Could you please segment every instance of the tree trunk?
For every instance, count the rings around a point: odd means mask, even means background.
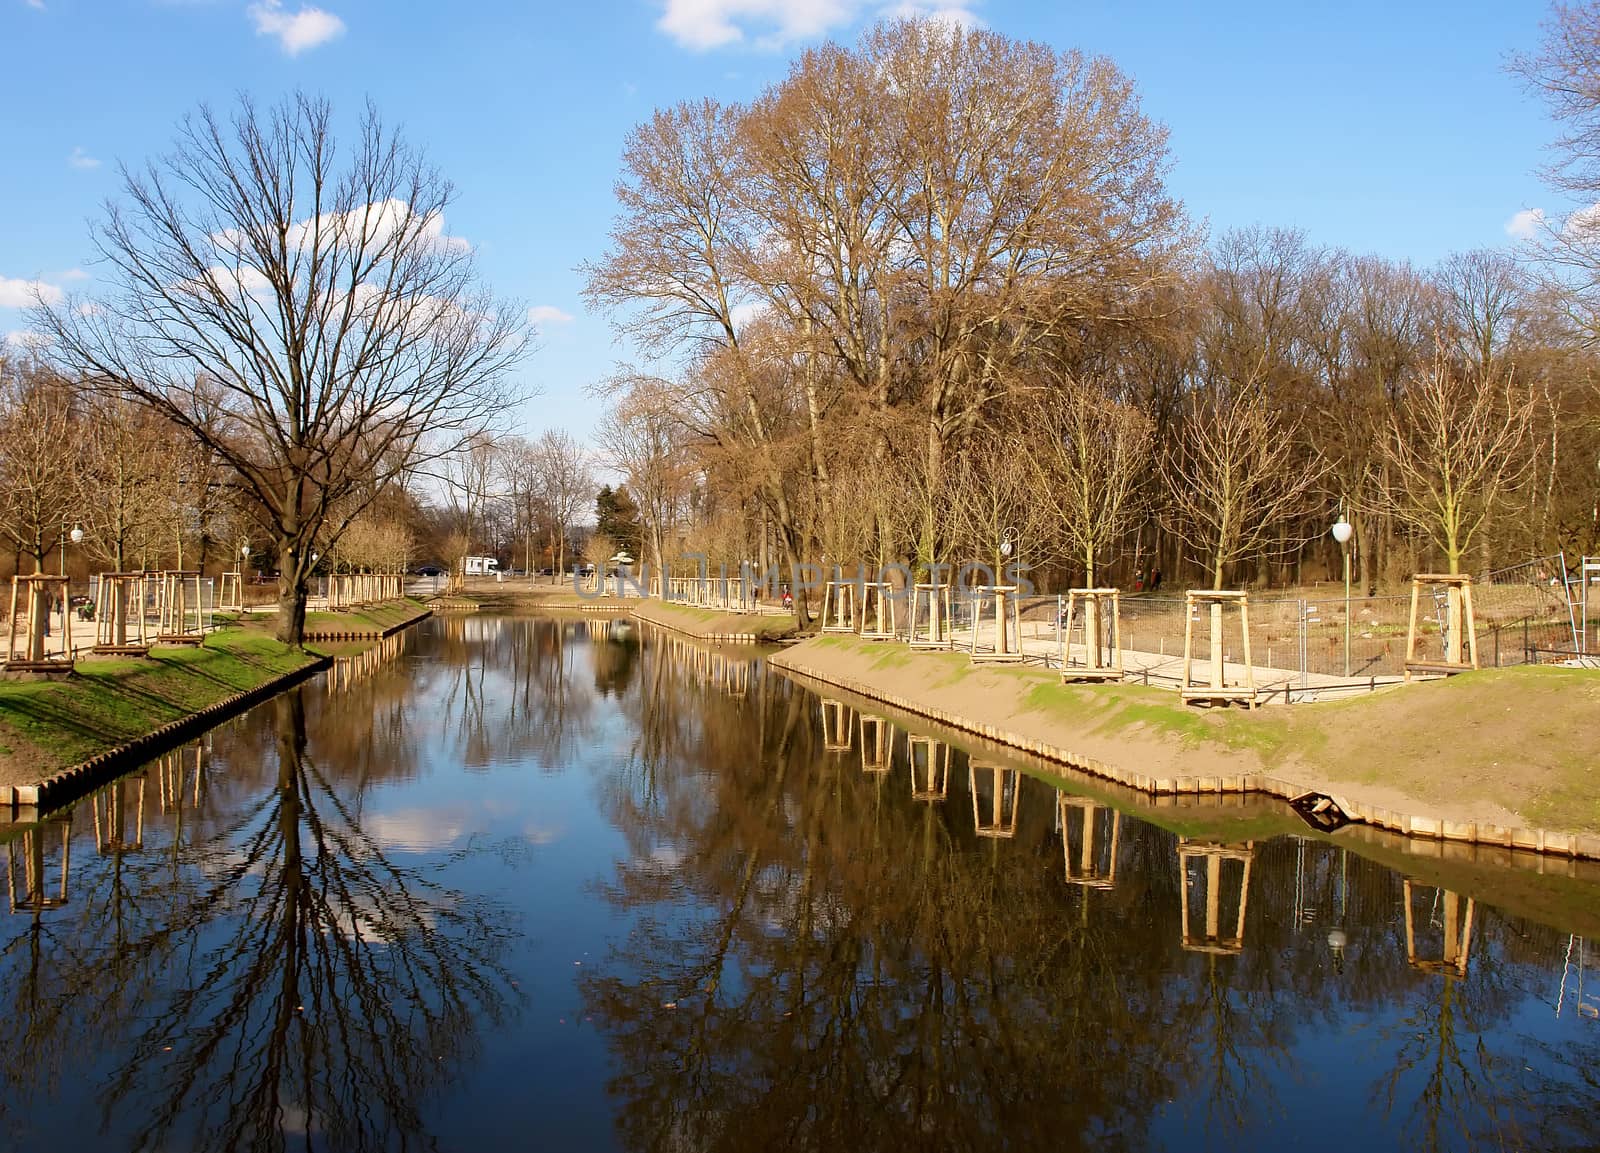
[[[277,640],[296,649],[303,646],[308,588],[304,575],[300,572],[299,556],[292,545],[280,546],[279,559]]]

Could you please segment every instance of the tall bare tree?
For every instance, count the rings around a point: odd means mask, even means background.
[[[78,441],[81,426],[79,396],[65,379],[31,360],[0,358],[0,528],[19,552],[32,558],[34,571],[44,571],[46,554],[64,545],[68,522],[81,516],[72,445]]]
[[[576,439],[563,430],[547,430],[534,445],[534,464],[538,487],[550,517],[557,578],[565,572],[567,550],[571,532],[583,510],[593,504],[596,487],[585,449]]]
[[[1450,574],[1461,572],[1461,560],[1504,498],[1523,482],[1533,469],[1534,453],[1530,451],[1537,399],[1533,390],[1515,384],[1508,373],[1486,380],[1455,367],[1441,348],[1430,369],[1409,383],[1392,419],[1385,450],[1388,466],[1385,494],[1398,519],[1426,539],[1444,555]]]
[[[203,442],[226,464],[271,536],[279,571],[279,638],[297,646],[303,635],[311,551],[318,541],[329,546],[390,480],[475,434],[504,408],[508,375],[526,347],[526,319],[519,310],[488,295],[478,280],[470,247],[443,231],[453,187],[369,107],[348,150],[336,148],[333,113],[327,102],[299,95],[267,111],[244,99],[227,119],[205,108],[183,121],[173,151],[142,170],[123,169],[123,202],[110,204],[94,238],[113,290],[92,306],[41,303],[36,314],[63,369],[105,392],[134,397]]]
[[[1210,386],[1193,396],[1182,438],[1168,449],[1166,467],[1170,488],[1171,530],[1196,549],[1215,589],[1222,589],[1230,568],[1240,561],[1274,555],[1299,546],[1303,541],[1282,531],[1301,513],[1327,470],[1324,463],[1297,444],[1298,426],[1284,420],[1264,401],[1260,384],[1252,381],[1236,387]]]
[[[1095,586],[1097,566],[1141,517],[1141,495],[1148,493],[1153,442],[1151,421],[1135,407],[1117,402],[1093,384],[1070,376],[1043,394],[1029,409],[1028,457],[1033,461],[1039,499],[1049,503],[1059,519],[1059,529],[1069,550],[1084,562],[1086,586]]]

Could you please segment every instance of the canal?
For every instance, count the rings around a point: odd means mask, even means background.
[[[695,1150],[1596,1148],[1600,1141],[1600,948],[1600,884],[1586,868],[1452,864],[1357,830],[1317,835],[1282,810],[1139,805],[848,701],[827,701],[748,659],[606,622],[477,615],[435,619],[242,716],[44,820],[4,827],[8,902],[0,927],[0,1149],[443,1149]]]

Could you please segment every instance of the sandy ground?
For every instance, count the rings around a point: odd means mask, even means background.
[[[1600,799],[1593,766],[1600,764],[1600,675],[1579,670],[1527,668],[1492,672],[1384,690],[1352,700],[1257,711],[1184,707],[1171,691],[1135,686],[1058,686],[1057,674],[1031,666],[971,666],[963,656],[913,652],[902,646],[812,640],[777,657],[775,662],[826,680],[837,676],[936,711],[964,718],[1128,771],[1155,777],[1222,777],[1261,773],[1362,802],[1422,816],[1590,834],[1600,832]],[[1051,686],[1047,705],[1031,694],[1041,685]]]

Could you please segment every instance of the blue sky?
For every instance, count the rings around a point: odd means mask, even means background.
[[[25,281],[94,292],[87,222],[116,190],[116,161],[138,162],[168,147],[176,119],[203,100],[225,108],[242,89],[267,102],[299,87],[328,96],[352,122],[366,96],[428,152],[459,190],[447,229],[473,243],[494,288],[539,310],[541,338],[521,377],[541,394],[522,408],[523,432],[559,425],[586,437],[598,414],[584,388],[631,354],[614,343],[605,318],[583,314],[576,265],[604,251],[619,153],[628,130],[657,107],[700,96],[745,100],[782,76],[796,47],[829,36],[847,40],[888,8],[859,0],[630,0],[539,4],[497,0],[0,0],[0,125],[0,335],[22,329],[26,317],[11,305]],[[1541,109],[1503,69],[1506,54],[1536,45],[1545,3],[1184,3],[1168,0],[966,0],[959,9],[1000,33],[1108,55],[1137,80],[1147,112],[1171,128],[1172,188],[1212,231],[1256,223],[1303,228],[1312,241],[1429,265],[1454,250],[1507,244],[1514,213],[1557,206],[1536,175],[1552,130]]]

